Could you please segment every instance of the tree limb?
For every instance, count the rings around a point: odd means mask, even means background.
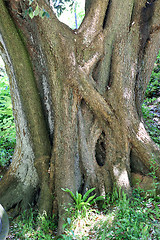
[[[67,83],[72,87],[76,89],[78,89],[79,93],[89,106],[94,112],[98,117],[99,119],[104,118],[105,121],[108,121],[111,126],[114,120],[115,122],[116,118],[113,112],[108,104],[105,100],[94,88],[88,81],[88,78],[85,73],[80,66],[76,71],[76,73],[73,78],[73,75],[67,78]],[[78,71],[78,76],[76,75]]]
[[[109,0],[98,0],[92,2],[90,9],[77,32],[79,34],[81,33],[83,37],[83,42],[87,47],[99,33],[102,29],[105,15]]]

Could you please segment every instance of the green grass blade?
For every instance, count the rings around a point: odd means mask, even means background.
[[[89,194],[95,190],[95,188],[92,188],[88,190],[85,194],[82,199],[82,201],[85,201],[89,195]]]
[[[71,196],[74,200],[76,203],[76,197],[74,193],[70,190],[67,188],[65,189],[61,188],[62,190],[68,193],[70,193]]]
[[[89,197],[86,202],[89,203],[95,198],[96,194],[94,194],[94,195]]]
[[[98,201],[105,201],[105,197],[103,196],[99,196],[97,197],[94,199],[92,199],[94,200],[90,202],[91,205]]]
[[[78,204],[80,204],[82,199],[82,196],[79,192],[78,197]]]

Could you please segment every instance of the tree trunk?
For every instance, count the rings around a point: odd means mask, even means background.
[[[30,204],[38,203],[41,212],[45,211],[50,215],[52,210],[59,215],[59,233],[63,232],[64,207],[73,201],[70,196],[61,190],[61,188],[68,188],[73,192],[77,191],[84,193],[90,188],[95,187],[97,195],[104,195],[112,190],[114,185],[123,189],[129,194],[132,188],[131,173],[134,172],[146,175],[150,170],[150,161],[153,157],[156,161],[156,175],[160,180],[160,149],[151,139],[145,129],[141,113],[141,106],[153,66],[160,47],[160,1],[147,2],[143,0],[125,0],[120,4],[118,0],[104,0],[86,1],[86,15],[79,29],[74,31],[59,21],[53,13],[51,9],[44,0],[38,0],[39,7],[44,8],[50,14],[49,18],[36,17],[31,20],[24,12],[28,8],[27,1],[17,0],[0,1],[0,49],[9,75],[14,115],[16,127],[16,146],[13,158],[9,170],[0,183],[0,201],[8,210],[14,208],[16,215]]]

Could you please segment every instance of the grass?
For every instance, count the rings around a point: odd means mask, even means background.
[[[125,195],[119,200],[118,200],[113,208],[109,218],[105,221],[102,221],[95,225],[94,229],[96,229],[97,233],[96,239],[160,239],[160,203],[150,198],[146,199],[142,198],[138,192],[134,192],[131,200],[127,199]]]
[[[144,194],[143,189],[134,189],[133,193],[131,198],[127,198],[126,194],[122,192],[111,195],[106,196],[106,199],[101,206],[101,210],[94,205],[89,207],[86,215],[76,213],[77,209],[73,208],[67,209],[66,213],[67,219],[65,229],[65,234],[61,235],[58,239],[70,240],[75,239],[80,240],[95,239],[105,240],[114,239],[121,240],[140,239],[144,240],[153,239],[160,239],[160,196],[156,196],[155,198],[149,196],[149,192]],[[7,239],[14,239],[18,240],[29,239],[46,239],[48,240],[56,238],[56,231],[57,227],[55,217],[49,218],[45,215],[41,215],[36,211],[31,209],[26,211],[20,216],[12,221],[10,225],[10,233]]]
[[[153,103],[153,105],[156,100],[156,98],[154,98],[149,100],[147,99],[145,100],[143,106],[142,104],[142,109],[143,117],[145,121],[146,127],[146,129],[149,133],[153,141],[159,145],[160,147],[160,127],[158,125],[160,124],[156,124],[155,119],[158,119],[156,115],[156,112],[159,107],[160,107],[160,103],[156,104],[157,105],[157,109],[153,111],[152,112],[151,105],[152,107],[151,103]]]
[[[39,211],[32,209],[28,209],[30,210],[26,210],[23,214],[19,216],[15,219],[10,219],[10,231],[7,239],[25,240],[36,239],[44,239],[48,240],[53,239],[53,238],[56,234],[56,226],[54,218],[54,216],[51,218],[47,217],[45,214],[41,215],[37,212]]]

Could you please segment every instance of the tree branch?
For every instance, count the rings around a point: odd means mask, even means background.
[[[56,35],[61,33],[68,32],[73,33],[73,31],[65,24],[59,21],[56,15],[53,11],[50,6],[49,7],[45,0],[39,0],[38,3],[39,7],[46,10],[49,14],[49,18],[45,17],[42,19],[41,17],[37,17],[35,18],[37,23],[39,26],[39,28],[40,32],[50,36],[56,36]],[[53,39],[56,37],[52,37]]]
[[[75,70],[74,77],[73,75],[71,76],[68,75],[67,82],[70,86],[76,89],[78,89],[79,93],[89,106],[94,112],[98,117],[99,119],[103,118],[104,120],[109,122],[110,125],[113,125],[112,124],[116,119],[114,114],[110,107],[103,97],[96,91],[92,85],[88,83],[88,77],[87,77],[85,72],[83,71],[81,67],[77,67],[79,68]],[[78,75],[77,73],[78,71]]]
[[[92,2],[90,9],[83,22],[77,32],[79,34],[81,33],[83,37],[83,45],[84,43],[87,47],[99,33],[102,29],[105,15],[109,0],[98,0]]]
[[[107,21],[105,25],[105,30],[107,36],[108,34],[109,38],[111,33],[112,34],[122,37],[122,33],[123,34],[129,31],[130,22],[134,5],[134,0],[124,0],[120,5],[119,0],[112,0],[110,4],[110,7],[108,12]],[[125,8],[125,12],[124,10]],[[122,15],[123,13],[123,17]]]

